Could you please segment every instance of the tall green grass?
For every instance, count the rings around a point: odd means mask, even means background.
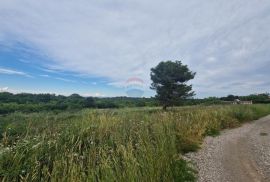
[[[1,142],[0,153],[0,181],[7,181],[130,181],[195,181],[196,172],[181,158],[181,154],[198,149],[205,135],[217,135],[221,129],[236,127],[245,122],[270,114],[270,105],[244,105],[242,106],[226,106],[192,107],[175,108],[165,112],[157,108],[109,110],[84,110],[78,113],[61,113],[56,115],[52,113],[46,113],[24,114],[16,113],[0,117]]]

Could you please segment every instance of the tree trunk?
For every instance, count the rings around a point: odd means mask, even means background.
[[[163,110],[166,111],[167,109],[167,105],[163,105]]]

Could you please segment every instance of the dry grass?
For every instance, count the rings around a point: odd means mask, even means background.
[[[176,108],[166,112],[156,108],[109,110],[85,110],[79,113],[63,113],[56,115],[52,113],[39,113],[26,115],[17,113],[1,117],[2,139],[0,153],[0,180],[5,181],[116,181],[195,181],[195,173],[181,157],[181,153],[197,150],[205,135],[217,135],[221,129],[235,127],[244,122],[256,119],[270,113],[270,105],[253,105],[249,106],[227,106],[193,107]]]

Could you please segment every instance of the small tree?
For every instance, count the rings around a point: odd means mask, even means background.
[[[162,105],[165,111],[168,106],[172,106],[179,102],[183,99],[191,97],[195,95],[193,91],[192,90],[192,85],[187,85],[188,81],[194,78],[196,73],[191,72],[188,68],[187,65],[183,65],[180,61],[168,61],[164,62],[160,62],[156,67],[151,69],[151,79],[153,83],[151,85],[151,89],[155,89],[157,93],[156,97]]]

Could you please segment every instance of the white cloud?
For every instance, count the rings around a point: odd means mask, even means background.
[[[41,76],[39,77],[50,78],[62,81],[72,83],[76,83],[77,81],[65,78],[59,77],[54,77],[46,74],[42,74],[38,76]],[[80,82],[83,83],[85,84],[87,82],[82,81],[84,82]]]
[[[7,92],[9,88],[7,87],[2,87],[4,88],[0,88],[0,92]]]
[[[25,63],[30,63],[30,61],[25,59],[19,59],[20,62]]]
[[[209,57],[205,60],[209,63],[213,63],[217,61],[215,57]]]
[[[263,76],[257,77],[258,72],[262,72],[265,66],[270,66],[269,60],[270,34],[270,1],[266,0],[257,1],[253,0],[248,1],[242,0],[229,1],[225,0],[215,1],[211,0],[203,1],[192,0],[188,1],[180,0],[165,1],[157,0],[122,1],[118,0],[112,2],[79,0],[77,1],[25,0],[0,1],[0,43],[5,44],[12,42],[21,42],[36,48],[53,61],[41,63],[47,67],[47,72],[57,72],[61,70],[75,72],[82,75],[89,75],[108,78],[112,81],[111,85],[118,85],[125,82],[129,77],[141,77],[148,86],[150,82],[149,74],[151,67],[155,66],[159,61],[170,59],[178,59],[182,60],[197,72],[197,78],[193,82],[198,92],[205,91],[206,95],[224,91],[220,89],[224,83],[230,83],[231,80],[251,82],[269,78],[269,72],[264,72]],[[233,91],[239,89],[237,85],[233,85],[229,90]],[[207,86],[214,85],[215,89]]]
[[[56,70],[45,68],[37,68],[40,69],[42,71],[49,73],[58,73],[58,71]]]
[[[23,76],[28,77],[33,77],[28,74],[24,72],[11,69],[3,68],[0,67],[0,74],[15,75]]]
[[[125,81],[118,81],[114,82],[110,82],[106,84],[110,86],[114,86],[120,88],[121,88],[125,87],[126,83]]]
[[[55,79],[66,82],[75,83],[77,82],[74,80],[72,80],[64,78],[59,77],[55,77]]]
[[[43,74],[39,76],[43,77],[48,78],[51,76],[45,74]]]
[[[106,97],[106,95],[98,92],[94,93],[90,93],[82,94],[82,96],[87,97]]]

